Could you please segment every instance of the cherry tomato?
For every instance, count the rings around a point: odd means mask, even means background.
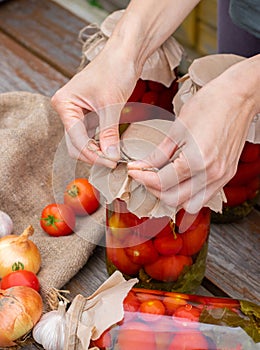
[[[138,311],[140,306],[140,302],[137,297],[133,291],[129,291],[129,292],[125,298],[123,302],[124,310],[125,311],[132,312],[136,312]]]
[[[190,257],[181,255],[174,255],[172,256],[160,256],[154,263],[147,265],[144,266],[145,272],[150,276],[155,279],[160,281],[169,282],[176,281],[183,270],[184,267],[192,265],[192,260]]]
[[[257,194],[260,189],[260,177],[256,177],[248,183],[247,188],[247,199],[253,199]]]
[[[72,233],[75,227],[75,215],[72,209],[68,205],[64,204],[58,204],[54,203],[46,206],[43,210],[41,216],[40,224],[43,230],[48,234],[52,236],[63,236],[68,235]]]
[[[149,91],[145,93],[142,98],[141,101],[143,103],[154,105],[157,105],[158,103],[159,97],[157,92],[153,91]]]
[[[163,303],[159,300],[155,299],[156,300],[151,299],[141,303],[139,310],[141,313],[140,317],[144,320],[147,321],[155,321],[158,319],[158,315],[160,317],[165,314],[165,307]],[[148,315],[142,315],[144,314],[150,314]],[[149,317],[152,315],[154,317]]]
[[[1,281],[1,289],[7,289],[16,286],[26,286],[35,289],[38,293],[40,289],[40,284],[38,279],[36,275],[32,272],[27,270],[18,270],[10,273],[4,276]]]
[[[99,204],[100,197],[99,193],[89,182],[86,178],[77,178],[69,183],[66,187],[64,194],[64,203],[72,208],[76,215],[83,216],[94,213],[99,207],[100,203]]]
[[[122,215],[114,212],[108,220],[108,226],[113,237],[117,239],[122,240],[126,238],[131,232],[131,230],[127,225],[122,219]]]
[[[253,162],[257,160],[260,156],[260,146],[259,144],[255,144],[248,142],[246,142],[244,146],[243,150],[240,157],[240,161],[245,162]]]
[[[161,217],[157,218],[145,218],[140,226],[140,228],[144,237],[150,238],[154,237],[164,230],[171,232],[172,232],[171,223],[169,217]]]
[[[148,109],[146,105],[139,103],[127,103],[122,110],[120,116],[120,123],[131,123],[139,121],[147,120],[148,116],[149,116],[148,111]]]
[[[163,299],[163,302],[166,308],[166,311],[168,315],[172,315],[180,306],[185,306],[187,303],[187,301],[181,298],[174,298],[167,296]]]
[[[117,338],[118,344],[118,350],[156,350],[156,344],[155,335],[152,329],[143,323],[139,322],[133,322],[128,322],[119,329],[118,340]]]
[[[141,265],[149,264],[157,260],[158,256],[158,254],[151,240],[149,240],[139,244],[125,248],[126,253],[129,258],[133,263]]]
[[[226,196],[227,200],[227,202],[223,205],[226,206],[233,207],[241,204],[247,200],[248,194],[247,188],[244,186],[225,186],[224,188],[224,192]]]
[[[175,225],[173,222],[169,222],[156,236],[155,238],[166,237],[164,236],[169,236],[173,235],[174,231]]]
[[[166,88],[162,83],[154,81],[148,81],[148,86],[150,90],[157,92],[163,91]]]
[[[206,339],[200,332],[196,331],[195,332],[189,331],[184,331],[181,333],[176,334],[168,350],[208,350],[208,344]]]
[[[98,339],[94,340],[91,341],[91,343],[92,347],[96,347],[95,346],[100,349],[101,347],[101,349],[105,348],[109,348],[110,347],[112,343],[110,331],[110,327],[109,329],[105,330]]]
[[[239,163],[238,166],[237,171],[233,178],[229,181],[227,185],[230,186],[238,186],[247,185],[247,183],[257,176],[259,176],[260,174],[260,163],[259,159],[253,162],[250,162],[250,164],[246,163]]]
[[[127,275],[136,275],[140,269],[141,267],[142,266],[133,263],[126,254],[124,248],[116,248],[108,247],[106,248],[107,256],[108,261],[112,262],[118,270]]]
[[[158,102],[158,106],[165,109],[170,112],[173,113],[173,105],[172,100],[173,102],[174,93],[169,89],[165,89],[159,93]]]
[[[135,87],[129,99],[127,100],[130,102],[135,102],[140,101],[146,90],[147,86],[146,81],[139,79],[137,82]]]
[[[156,237],[154,241],[154,246],[155,248],[160,254],[165,255],[173,255],[178,253],[181,249],[183,244],[182,239],[180,234],[173,234],[162,237]]]
[[[183,233],[181,235],[183,243],[182,247],[178,254],[191,256],[199,252],[203,246],[208,237],[209,229],[208,225],[203,223],[200,223],[195,229],[186,231]]]
[[[186,230],[191,230],[195,229],[202,220],[205,224],[209,224],[210,222],[210,209],[206,207],[204,207],[196,214],[190,214],[183,209],[179,210],[176,216],[176,221],[175,223],[179,231],[179,228],[184,228],[186,232]]]
[[[181,306],[174,312],[174,317],[180,318],[184,318],[184,319],[189,321],[198,322],[200,317],[201,311],[199,308],[195,307],[190,304],[185,304],[187,305]]]

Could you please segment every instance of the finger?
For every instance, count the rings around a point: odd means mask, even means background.
[[[70,157],[74,159],[81,160],[89,164],[91,164],[88,158],[87,158],[75,147],[74,146],[71,141],[69,136],[65,130],[65,139],[68,152]]]
[[[129,171],[129,175],[135,179],[136,181],[141,183],[148,187],[158,191],[166,191],[174,186],[175,186],[182,182],[191,177],[191,170],[187,161],[181,152],[178,158],[173,162],[171,162],[165,166],[156,173],[152,171],[144,171],[147,167],[155,164],[146,164],[146,162],[141,163],[140,166],[145,165],[143,168],[138,167],[137,169],[129,167],[136,162],[131,162],[131,164],[128,164]]]
[[[101,151],[98,146],[96,148],[92,149],[89,148],[89,144],[91,140],[88,135],[84,123],[80,120],[74,121],[74,123],[66,132],[68,136],[70,143],[74,148],[73,153],[74,151],[74,158],[80,159],[85,161],[91,164],[97,163],[102,164],[111,168],[115,168],[116,162],[110,160],[104,157]],[[68,143],[68,138],[67,141]]]
[[[99,116],[100,128],[100,146],[103,153],[110,159],[116,161],[120,159],[119,131],[119,123],[120,115],[123,105],[121,104],[117,104],[115,105],[111,105],[104,108],[98,111]]]
[[[151,167],[161,168],[162,167],[169,162],[170,157],[171,158],[178,148],[178,146],[171,138],[167,137],[166,137],[151,154],[144,159],[131,162],[128,165],[129,169],[137,169]]]
[[[199,191],[191,198],[190,198],[182,203],[183,208],[189,212],[193,212],[198,211],[212,201],[213,197],[217,196],[218,193],[221,197],[216,200],[219,201],[224,200],[223,199],[220,193],[222,186],[220,182],[218,184],[214,183],[210,184],[206,187]],[[216,206],[216,201],[215,203]]]
[[[85,127],[87,131],[88,136],[91,138],[95,138],[95,137],[97,134],[97,130],[99,126],[99,117],[96,112],[91,111],[87,111],[89,112],[85,113],[84,122]]]

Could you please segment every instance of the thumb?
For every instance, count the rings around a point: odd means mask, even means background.
[[[100,126],[100,143],[101,151],[110,159],[116,161],[120,159],[120,154],[119,125],[120,115],[123,105],[121,104],[115,104],[117,105],[112,105],[105,108],[100,111],[99,110]]]

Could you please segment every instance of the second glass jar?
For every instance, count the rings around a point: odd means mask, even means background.
[[[208,240],[210,229],[210,208],[203,208],[195,215],[190,215],[182,209],[177,213],[175,224],[169,217],[153,218],[139,218],[135,215],[127,210],[125,201],[117,199],[107,206],[106,221],[106,260],[108,273],[111,274],[117,269],[124,274],[125,278],[137,277],[139,280],[138,287],[161,290],[182,292],[187,293],[194,293],[201,283],[205,273],[208,244]]]

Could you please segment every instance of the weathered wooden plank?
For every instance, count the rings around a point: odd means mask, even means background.
[[[50,96],[61,86],[67,81],[67,78],[39,59],[5,35],[0,32],[0,50],[1,54],[0,67],[0,92],[16,91],[25,91],[41,93]]]
[[[80,63],[81,57],[81,45],[78,40],[78,32],[87,24],[83,20],[73,15],[65,9],[61,7],[57,4],[51,1],[45,0],[40,1],[36,0],[21,0],[17,1],[7,1],[0,4],[0,29],[47,62],[68,77],[74,75]]]
[[[231,297],[248,299],[259,303],[260,301],[260,248],[260,213],[254,210],[248,217],[236,223],[217,225],[212,225],[211,228],[206,276],[210,281],[216,285]]]

